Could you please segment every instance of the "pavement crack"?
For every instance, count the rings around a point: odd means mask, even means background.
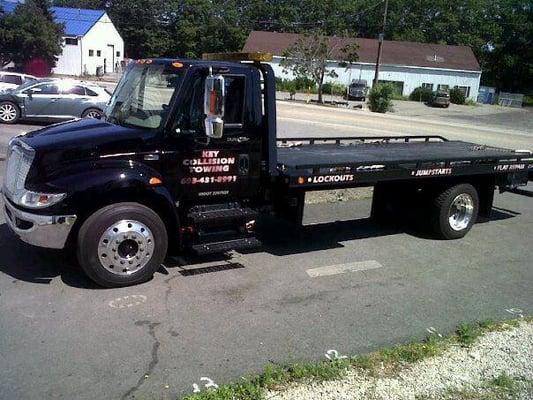
[[[157,338],[155,334],[155,328],[161,324],[157,322],[152,322],[145,320],[147,321],[136,321],[135,324],[137,326],[147,326],[149,336],[153,339],[153,343],[151,353],[151,359],[145,372],[141,376],[135,385],[126,392],[121,398],[123,400],[130,398],[142,385],[151,374],[155,368],[159,361],[158,353],[160,346],[160,342]]]
[[[167,314],[171,313],[170,312],[168,303],[170,295],[172,291],[171,281],[174,279],[178,278],[180,275],[176,275],[165,280],[166,288],[164,296],[165,300],[164,303]]]

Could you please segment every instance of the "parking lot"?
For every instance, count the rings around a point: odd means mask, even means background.
[[[64,398],[150,398],[173,399],[197,388],[202,390],[211,380],[217,384],[236,380],[244,374],[259,371],[265,364],[322,359],[331,348],[343,354],[354,354],[426,336],[429,328],[448,334],[459,322],[514,317],[518,310],[530,315],[533,304],[531,289],[533,281],[531,234],[533,223],[533,203],[530,197],[507,193],[497,196],[492,220],[476,225],[466,238],[456,241],[438,241],[403,226],[379,226],[368,219],[370,200],[310,205],[305,215],[306,228],[297,230],[272,220],[265,220],[264,248],[254,253],[207,259],[171,257],[150,282],[135,287],[102,290],[89,281],[64,252],[33,248],[14,238],[0,218],[0,367],[0,391],[5,399]],[[533,137],[529,131],[434,121],[395,115],[376,116],[365,112],[335,110],[280,102],[278,115],[281,136],[439,134],[452,138],[515,148],[533,148]],[[2,141],[21,131],[41,127],[37,125],[0,127]],[[323,266],[352,271],[333,275],[322,274]],[[5,163],[0,161],[0,177]]]

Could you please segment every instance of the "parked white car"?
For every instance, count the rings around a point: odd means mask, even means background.
[[[0,92],[4,91],[7,89],[13,89],[27,82],[39,79],[31,75],[23,74],[14,72],[6,71],[0,71]]]

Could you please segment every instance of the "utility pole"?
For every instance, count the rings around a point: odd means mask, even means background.
[[[382,48],[386,26],[387,17],[388,5],[388,0],[385,0],[384,14],[383,19],[383,24],[381,33],[379,35],[378,50],[375,69],[375,74],[373,82],[373,87],[377,86],[379,74],[380,63],[382,52]]]

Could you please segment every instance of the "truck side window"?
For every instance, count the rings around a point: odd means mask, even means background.
[[[205,135],[204,95],[205,75],[196,74],[191,81],[191,85],[186,97],[183,102],[181,107],[176,116],[176,126],[184,134],[200,135]],[[245,91],[245,76],[225,75],[226,96],[225,103],[225,113],[224,120],[225,126],[229,129],[234,128],[243,123],[243,114]]]
[[[224,121],[226,125],[231,124],[243,124],[243,111],[245,92],[245,80],[244,76],[233,76],[229,75],[224,77],[225,79],[226,92]]]
[[[192,77],[190,90],[188,90],[180,108],[176,116],[176,126],[184,134],[201,135],[205,134],[204,122],[205,116],[203,108],[204,106],[204,88],[205,76],[197,74]]]

